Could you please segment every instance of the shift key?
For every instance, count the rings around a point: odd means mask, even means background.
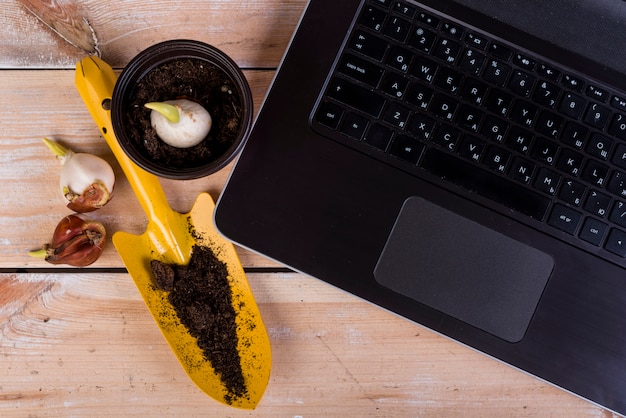
[[[328,96],[338,101],[372,116],[376,118],[380,116],[383,107],[385,103],[385,99],[372,91],[340,78],[335,78],[331,83],[328,92]]]

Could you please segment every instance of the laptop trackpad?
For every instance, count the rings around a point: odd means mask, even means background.
[[[381,285],[510,342],[518,342],[523,338],[554,265],[553,259],[547,254],[432,203],[419,197],[411,197],[405,201],[375,269],[375,278]]]

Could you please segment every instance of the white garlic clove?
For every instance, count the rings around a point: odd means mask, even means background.
[[[210,114],[203,106],[196,102],[185,99],[180,99],[156,103],[148,103],[144,106],[152,110],[150,116],[152,125],[160,139],[164,142],[174,147],[181,148],[188,148],[199,144],[208,134],[212,125],[212,119]],[[178,118],[175,117],[177,112]]]

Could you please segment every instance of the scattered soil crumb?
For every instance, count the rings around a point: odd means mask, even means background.
[[[183,324],[197,340],[198,344],[228,390],[226,402],[231,403],[236,399],[246,395],[247,391],[241,367],[241,361],[237,347],[238,341],[235,311],[232,306],[232,293],[228,280],[227,266],[216,257],[209,247],[194,245],[190,263],[184,266],[164,263],[156,260],[150,261],[156,286],[163,291],[169,292],[168,297]]]

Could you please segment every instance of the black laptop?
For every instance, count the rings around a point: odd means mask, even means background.
[[[626,2],[619,0],[535,0],[515,1],[475,0],[433,1],[349,0],[310,0],[238,162],[217,205],[215,220],[220,231],[233,241],[448,336],[616,412],[626,415],[626,24]]]

